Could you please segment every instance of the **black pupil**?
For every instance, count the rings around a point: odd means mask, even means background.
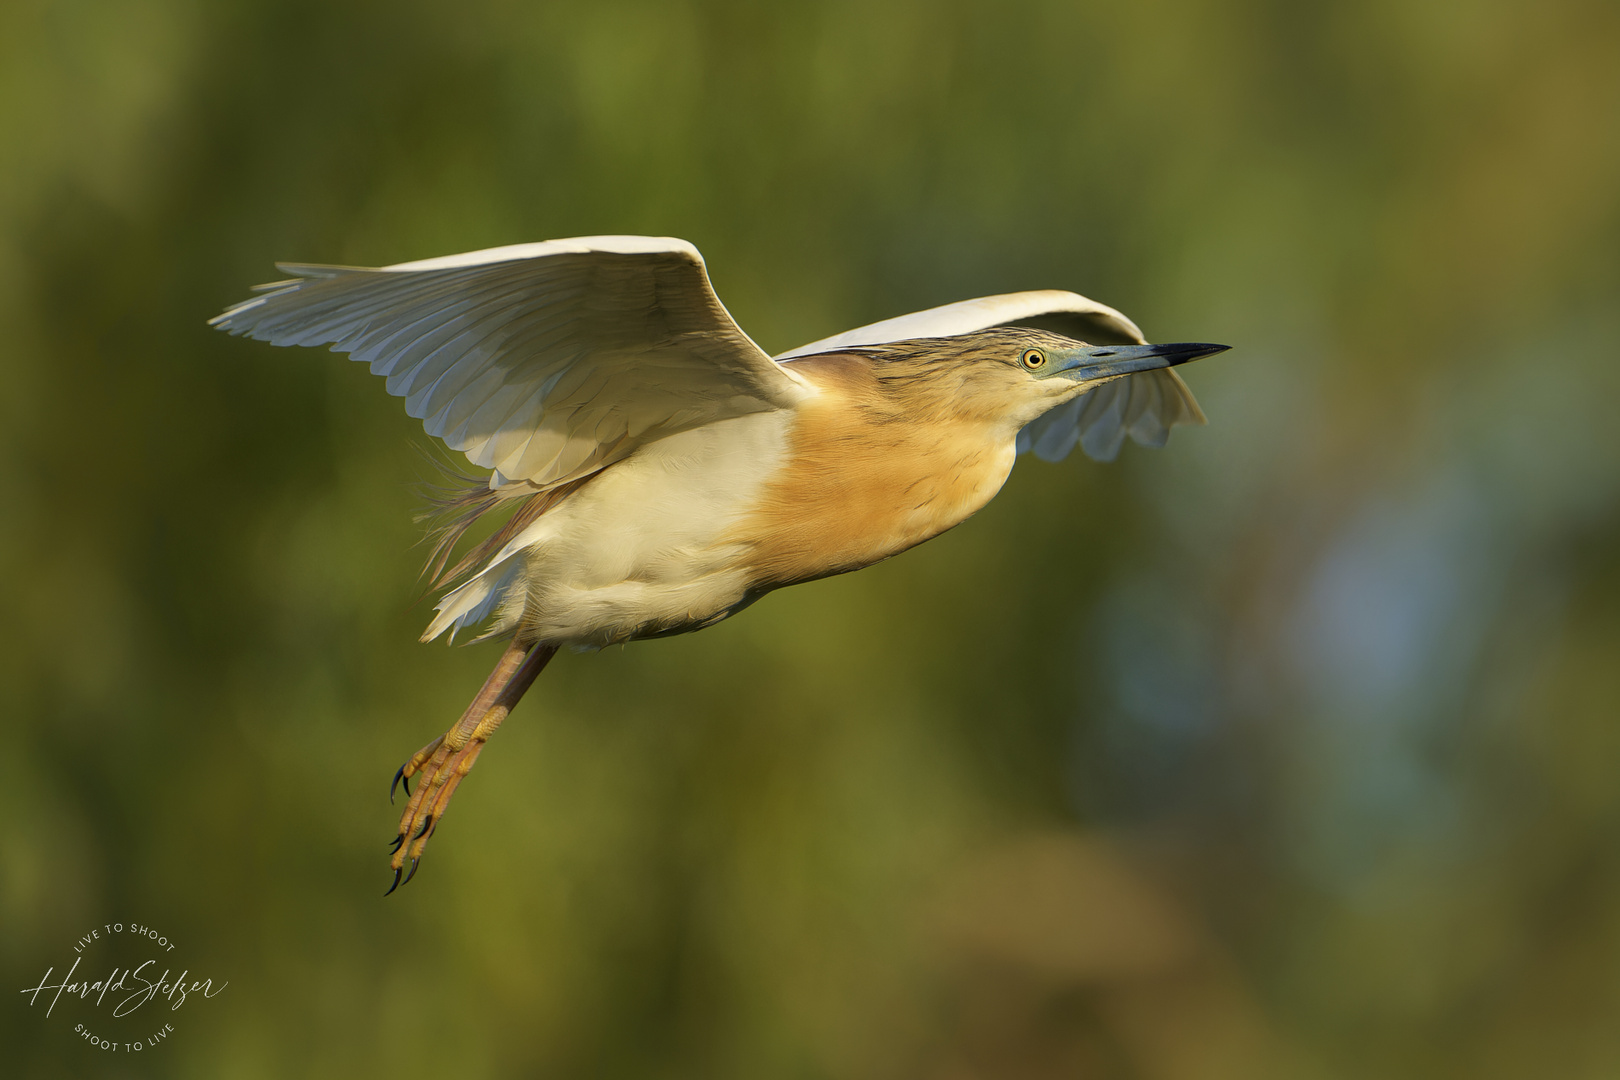
[[[1030,352],[1026,357],[1026,362],[1031,366],[1039,366],[1043,361],[1043,356],[1037,352]]]

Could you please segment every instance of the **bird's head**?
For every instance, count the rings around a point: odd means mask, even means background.
[[[879,360],[878,378],[903,396],[927,399],[933,406],[963,418],[1008,425],[1013,432],[1048,411],[1102,383],[1144,371],[1175,366],[1226,350],[1228,346],[1202,343],[1094,345],[1043,330],[1020,327],[999,327],[946,338],[915,339],[897,342],[869,350]]]

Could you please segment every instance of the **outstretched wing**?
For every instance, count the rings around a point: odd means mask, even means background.
[[[1046,461],[1062,460],[1078,442],[1090,457],[1103,461],[1113,460],[1127,435],[1142,445],[1163,446],[1173,426],[1206,422],[1193,396],[1175,370],[1159,369],[1110,381],[1034,420],[1019,433],[1018,452],[1032,450]],[[924,337],[947,337],[1003,325],[1035,326],[1092,344],[1144,344],[1145,338],[1133,322],[1117,310],[1074,293],[1057,290],[1038,290],[977,298],[917,312],[851,330],[778,355],[778,361],[844,348]]]
[[[426,431],[495,473],[491,484],[524,479],[544,488],[578,479],[626,456],[641,443],[724,418],[790,406],[809,392],[803,381],[772,360],[738,327],[715,295],[698,249],[677,238],[596,236],[504,247],[380,268],[277,264],[297,279],[259,287],[262,295],[234,306],[210,321],[216,328],[281,345],[329,345],[386,378],[387,392],[404,398],[409,415],[422,419]]]

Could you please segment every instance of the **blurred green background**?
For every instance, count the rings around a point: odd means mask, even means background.
[[[1576,1078],[1620,1076],[1620,10],[1611,0],[1220,0],[593,4],[8,0],[0,5],[0,706],[7,754],[0,794],[0,966],[12,991],[33,985],[88,927],[119,919],[158,926],[227,991],[173,1015],[173,1040],[136,1060],[92,1050],[16,992],[0,1020],[0,1068],[7,1076],[773,1078]],[[491,746],[409,888],[383,901],[393,769],[461,712],[499,649],[421,647],[418,426],[362,367],[318,350],[277,350],[210,332],[204,322],[285,259],[375,265],[515,242],[610,232],[680,235],[697,243],[736,319],[771,351],[915,308],[1019,288],[1071,288],[1124,309],[1156,340],[1228,341],[1235,350],[1187,371],[1212,423],[1114,463],[1022,461],[999,499],[960,529],[876,569],[787,591],[703,634],[558,660]]]

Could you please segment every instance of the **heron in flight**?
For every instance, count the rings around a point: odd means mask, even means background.
[[[1205,419],[1173,367],[1227,348],[1204,343],[1148,344],[1136,325],[1116,310],[1073,293],[1048,289],[978,298],[892,318],[771,357],[737,326],[714,292],[698,249],[674,237],[598,236],[503,247],[377,268],[278,263],[294,279],[272,283],[210,321],[218,329],[278,345],[325,345],[369,366],[431,434],[488,472],[445,498],[451,513],[430,566],[435,587],[447,587],[421,640],[469,629],[509,644],[461,719],[404,763],[394,778],[410,794],[392,847],[393,889],[414,875],[427,841],[488,740],[560,647],[593,648],[702,629],[735,614],[776,588],[863,568],[961,524],[1000,491],[1020,451],[1060,460],[1078,443],[1095,459],[1111,460],[1127,436],[1144,445],[1163,446],[1172,427]],[[512,511],[492,534],[447,568],[449,554],[468,526],[497,508]]]

